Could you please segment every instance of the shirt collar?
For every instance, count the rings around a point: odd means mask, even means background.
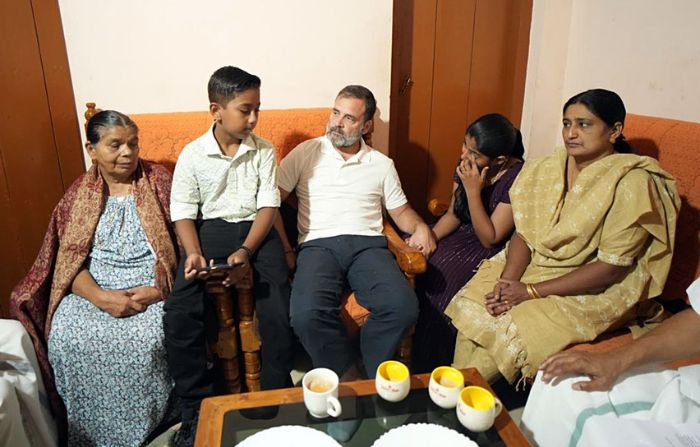
[[[204,139],[204,144],[205,154],[209,156],[214,156],[227,157],[221,151],[218,143],[214,135],[214,128],[217,123],[213,123],[206,135]],[[233,159],[235,159],[248,152],[256,149],[256,147],[251,133],[248,137],[241,142],[239,149]]]
[[[359,151],[348,159],[343,161],[346,163],[357,163],[370,162],[372,153],[374,149],[367,145],[361,137],[360,142],[360,147]],[[324,153],[334,156],[342,158],[342,157],[335,148],[330,140],[327,136],[324,136],[324,143],[322,149]]]

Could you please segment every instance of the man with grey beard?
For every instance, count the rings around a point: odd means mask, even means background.
[[[361,329],[360,349],[367,374],[373,376],[379,364],[393,356],[404,333],[415,323],[418,312],[417,298],[388,249],[386,240],[382,233],[382,209],[386,209],[390,217],[403,232],[415,235],[416,246],[428,257],[437,245],[433,233],[407,202],[392,160],[364,143],[362,136],[371,128],[376,106],[374,95],[366,87],[351,85],[342,89],[337,96],[329,118],[325,135],[300,144],[282,160],[278,173],[278,184],[283,201],[294,190],[298,200],[298,247],[297,268],[291,294],[290,312],[292,326],[311,358],[314,367],[328,367],[341,376],[353,370],[353,355],[340,318],[340,297],[347,284],[355,293],[358,303],[370,310],[370,317]]]

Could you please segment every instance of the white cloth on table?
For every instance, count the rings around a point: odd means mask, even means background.
[[[522,419],[522,429],[533,443],[541,447],[554,446],[577,446],[600,445],[600,429],[611,426],[610,419],[620,422],[615,426],[619,430],[625,430],[625,420],[654,421],[677,427],[681,424],[700,424],[700,364],[677,369],[655,370],[648,368],[631,371],[621,376],[610,391],[600,392],[577,391],[571,388],[574,382],[585,380],[585,376],[572,377],[546,384],[541,380],[541,371],[537,376],[526,405]],[[700,277],[687,290],[693,309],[700,315]]]
[[[31,339],[19,321],[0,319],[0,445],[16,447],[51,447],[57,445],[57,431],[51,412]]]

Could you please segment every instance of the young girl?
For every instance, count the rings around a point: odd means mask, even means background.
[[[414,339],[413,367],[416,372],[431,371],[435,366],[451,364],[455,345],[456,331],[443,312],[450,300],[472,276],[481,261],[492,256],[501,250],[512,233],[514,226],[508,192],[521,167],[524,150],[520,133],[507,118],[499,114],[488,114],[477,119],[467,129],[462,147],[460,159],[454,178],[452,199],[448,210],[432,228],[439,243],[437,249],[430,259],[427,272],[418,278],[416,291],[419,298],[420,312]]]

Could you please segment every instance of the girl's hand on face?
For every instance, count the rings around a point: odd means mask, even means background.
[[[480,170],[476,162],[474,161],[472,156],[470,156],[462,161],[457,168],[457,174],[461,181],[466,191],[472,191],[476,192],[481,191],[487,182],[486,179],[490,168],[487,166]]]

